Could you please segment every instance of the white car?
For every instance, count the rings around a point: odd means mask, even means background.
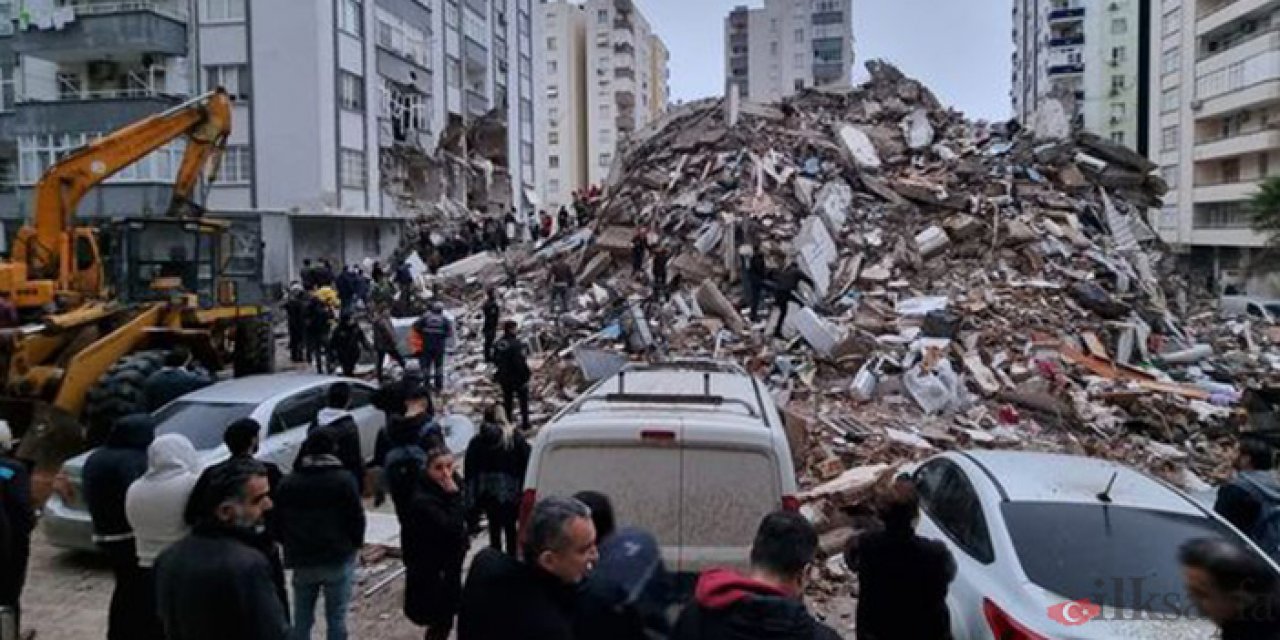
[[[1198,538],[1229,538],[1258,550],[1226,521],[1172,486],[1115,462],[1067,455],[1000,451],[947,452],[922,462],[914,471],[923,511],[916,533],[945,543],[959,569],[947,597],[953,636],[958,640],[1012,640],[1135,638],[1204,638],[1213,636],[1215,627],[1196,612],[1183,586],[1177,550],[1186,541]]]
[[[229,454],[223,442],[223,433],[230,423],[245,417],[254,418],[263,427],[257,458],[278,465],[283,473],[289,471],[306,436],[308,427],[320,409],[326,405],[328,389],[337,381],[351,385],[351,411],[358,425],[362,452],[367,460],[372,458],[378,433],[385,424],[385,415],[370,404],[375,387],[362,381],[332,376],[287,373],[246,377],[217,383],[179,398],[156,411],[156,435],[175,433],[188,437],[199,454],[202,465],[207,466],[227,458]],[[41,523],[46,537],[53,546],[74,550],[97,551],[92,539],[92,519],[83,501],[82,480],[83,467],[92,451],[88,451],[66,461],[55,483],[55,490],[46,503]]]

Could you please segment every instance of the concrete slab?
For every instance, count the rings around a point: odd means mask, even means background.
[[[882,164],[879,154],[867,133],[858,127],[850,124],[839,125],[837,132],[839,141],[847,155],[852,159],[859,168],[873,170],[881,169]]]

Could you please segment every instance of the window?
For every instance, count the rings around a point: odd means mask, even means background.
[[[456,0],[447,0],[445,4],[445,20],[446,26],[456,30],[460,23],[459,7]]]
[[[610,114],[610,107],[608,103],[601,103],[598,108],[600,117],[608,117]]]
[[[56,77],[59,94],[59,98],[63,100],[71,100],[80,99],[83,94],[83,84],[81,75],[76,72],[57,72]]]
[[[251,150],[248,145],[228,145],[223,155],[217,184],[248,184],[252,179],[252,159]]]
[[[794,84],[794,89],[797,91],[803,91],[805,88],[805,80],[802,78],[796,78]]]
[[[552,193],[558,193],[560,190],[560,181],[557,179],[548,179],[548,190]]]
[[[558,65],[557,61],[553,60],[549,60],[547,63],[547,71],[549,75],[557,74]]]
[[[449,56],[446,60],[445,79],[447,87],[461,88],[461,64],[459,59]]]
[[[598,132],[598,141],[601,146],[610,146],[614,144],[613,137],[613,131],[610,129],[600,129]]]
[[[1117,93],[1123,91],[1126,85],[1125,76],[1123,75],[1113,75],[1111,78],[1111,89],[1113,93]]]
[[[1180,30],[1182,22],[1182,14],[1181,7],[1178,7],[1162,16],[1162,32],[1164,36],[1172,35]]]
[[[807,61],[807,57],[805,53],[795,53],[793,59],[793,64],[795,68],[799,69],[803,69]]]
[[[342,148],[340,161],[341,172],[340,181],[343,188],[363,189],[366,185],[366,171],[365,154],[361,151]]]
[[[555,145],[559,144],[559,131],[548,131],[548,145]]]
[[[612,163],[612,153],[601,153],[599,156],[599,166],[603,168],[609,168]]]
[[[795,37],[795,42],[800,43],[804,42],[805,36],[804,29],[796,29],[794,33]]]
[[[239,419],[247,417],[257,408],[257,404],[245,403],[214,403],[185,400],[179,400],[166,406],[156,414],[157,426],[156,435],[176,434],[186,437],[197,451],[213,450],[222,444],[226,426]]]
[[[1257,159],[1259,177],[1269,177],[1270,174],[1269,169],[1269,155],[1266,151],[1258,154]]]
[[[322,405],[322,394],[320,389],[309,389],[281,401],[276,407],[270,421],[269,434],[273,435],[297,428],[305,427],[310,424]]]
[[[1161,106],[1162,112],[1168,112],[1177,110],[1180,105],[1180,87],[1176,87],[1162,91],[1161,102]]]
[[[1111,27],[1111,33],[1115,35],[1121,35],[1127,33],[1127,19],[1123,18],[1116,18],[1112,20]]]
[[[1178,72],[1180,68],[1181,57],[1180,52],[1180,47],[1176,46],[1162,53],[1162,74],[1170,74]]]
[[[557,39],[554,37],[548,37],[547,40],[547,48],[546,46],[547,51],[557,51]]]
[[[920,489],[920,495],[923,508],[942,531],[970,556],[986,565],[994,561],[994,554],[980,502],[970,483],[953,463],[946,460],[937,460],[922,467],[916,474],[916,481]]]
[[[1110,105],[1111,111],[1111,117],[1114,119],[1121,119],[1125,117],[1126,113],[1126,103],[1113,103]]]
[[[16,100],[16,86],[14,76],[14,67],[10,66],[0,66],[0,112],[8,112],[13,110]]]
[[[1178,184],[1179,170],[1178,164],[1161,167],[1161,176],[1170,189],[1176,189]]]
[[[1167,151],[1176,150],[1179,144],[1179,127],[1177,125],[1162,128],[1162,138],[1161,151]]]
[[[546,90],[547,98],[552,99],[556,99],[559,97],[558,86],[554,85],[549,85]]]
[[[779,51],[779,43],[773,40],[770,44],[770,55],[777,56]]]
[[[339,93],[340,105],[343,109],[359,112],[363,112],[365,99],[364,92],[364,79],[347,71],[340,71]]]
[[[339,28],[352,35],[359,37],[363,35],[363,11],[361,0],[340,0]]]
[[[555,155],[548,156],[548,167],[552,169],[558,169],[560,165],[560,160],[559,156]]]
[[[1237,158],[1233,158],[1222,161],[1221,165],[1221,174],[1222,176],[1221,183],[1225,184],[1236,183],[1240,182],[1240,160]]]
[[[208,21],[236,21],[245,19],[245,0],[201,0],[202,19]]]
[[[204,85],[206,90],[212,90],[218,87],[224,88],[232,100],[239,102],[245,102],[249,100],[250,82],[248,65],[209,65],[204,67]]]
[[[609,19],[609,13],[607,9],[603,9],[597,11],[597,24],[603,25],[608,23]]]
[[[1127,57],[1127,49],[1123,46],[1116,47],[1113,47],[1111,53],[1111,61],[1114,63],[1121,63],[1125,61]]]
[[[1110,137],[1112,142],[1119,145],[1125,145],[1125,135],[1123,131],[1117,131],[1111,133]]]

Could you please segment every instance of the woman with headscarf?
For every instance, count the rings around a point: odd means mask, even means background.
[[[133,530],[142,584],[139,605],[153,623],[146,625],[144,640],[164,637],[156,611],[156,597],[152,569],[156,557],[165,549],[186,535],[189,529],[184,519],[184,509],[199,476],[200,468],[197,453],[187,438],[177,434],[165,434],[155,438],[147,449],[148,465],[146,473],[128,488],[125,503],[126,516]]]

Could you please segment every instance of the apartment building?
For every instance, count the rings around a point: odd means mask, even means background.
[[[813,86],[847,86],[851,84],[854,49],[852,26],[852,0],[765,0],[763,8],[736,7],[725,19],[724,53],[727,85],[738,87],[741,96],[755,102],[773,102]]]
[[[624,139],[665,112],[669,96],[668,50],[631,0],[589,0],[582,5],[560,0],[541,4],[537,18],[545,42],[542,46],[538,95],[546,101],[537,129],[547,152],[541,161],[543,203],[551,209],[572,203],[572,191],[605,181]]]
[[[29,211],[30,189],[53,160],[89,139],[220,85],[235,100],[233,127],[219,178],[208,190],[208,209],[246,224],[245,238],[260,237],[270,246],[268,277],[294,274],[303,257],[327,256],[343,262],[390,253],[408,214],[392,186],[405,171],[402,152],[433,153],[445,128],[467,124],[496,108],[505,112],[508,131],[505,161],[511,176],[511,204],[528,209],[535,182],[532,0],[309,0],[294,2],[256,2],[241,0],[62,0],[43,14],[18,14],[0,0],[0,10],[13,18],[0,33],[0,140],[17,140],[8,149],[0,142],[0,178],[10,174],[9,207],[0,202],[5,238]],[[79,211],[88,219],[163,212],[183,145],[179,142],[153,154],[91,193]]]
[[[1152,44],[1151,59],[1160,61],[1159,70],[1152,73],[1152,93],[1161,97],[1151,107],[1152,156],[1171,189],[1155,222],[1158,231],[1202,281],[1221,288],[1232,287],[1264,295],[1280,293],[1276,276],[1267,274],[1260,260],[1265,238],[1249,229],[1249,201],[1261,179],[1280,175],[1280,25],[1280,0],[1161,0],[1152,24],[1157,34]]]
[[[1033,123],[1039,110],[1050,95],[1062,99],[1079,126],[1144,153],[1148,149],[1150,91],[1149,72],[1151,3],[1160,0],[1013,0],[1012,102],[1015,115],[1024,123]]]

